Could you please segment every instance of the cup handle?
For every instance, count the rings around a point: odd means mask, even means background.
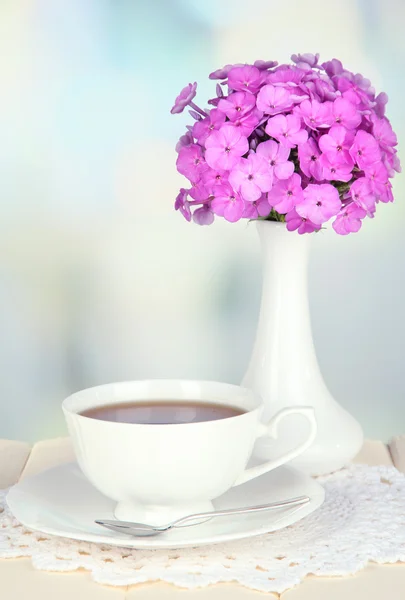
[[[317,429],[317,425],[315,417],[314,407],[304,406],[302,407],[293,407],[280,410],[270,421],[267,425],[260,425],[259,433],[257,438],[267,435],[272,437],[273,439],[277,439],[278,430],[278,426],[281,420],[290,415],[295,414],[300,414],[306,417],[310,424],[310,431],[307,439],[296,447],[283,455],[275,459],[245,470],[237,479],[233,486],[237,486],[266,473],[292,460],[305,451],[313,442],[316,436]]]

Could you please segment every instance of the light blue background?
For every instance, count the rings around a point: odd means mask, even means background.
[[[251,350],[260,296],[260,259],[254,226],[219,222],[207,229],[188,224],[171,208],[182,179],[176,172],[174,146],[188,119],[168,114],[176,93],[188,82],[198,80],[201,104],[215,88],[207,74],[226,63],[264,59],[287,60],[292,52],[321,52],[323,60],[339,56],[350,69],[362,72],[390,96],[388,113],[401,140],[404,134],[403,114],[405,51],[403,28],[405,9],[402,0],[317,1],[229,0],[149,0],[145,1],[69,0],[6,0],[0,4],[0,333],[0,437],[33,440],[65,433],[59,405],[65,395],[81,388],[115,380],[149,377],[196,377],[240,382]],[[404,183],[400,176],[395,183],[396,204],[379,207],[376,219],[368,222],[360,233],[344,239],[331,232],[314,236],[310,278],[310,295],[314,335],[319,359],[326,380],[335,397],[357,416],[369,437],[385,438],[405,431],[404,337]]]

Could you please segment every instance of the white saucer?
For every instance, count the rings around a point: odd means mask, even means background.
[[[310,496],[310,503],[299,507],[254,514],[217,518],[192,527],[175,529],[155,537],[134,538],[109,531],[94,523],[94,519],[114,519],[113,510],[115,503],[98,492],[86,479],[75,462],[54,468],[22,481],[13,487],[8,494],[7,502],[14,516],[27,528],[49,534],[85,541],[143,549],[176,548],[212,544],[245,538],[274,531],[292,524],[316,510],[324,501],[324,490],[318,483],[302,473],[290,467],[283,466],[260,477],[230,490],[213,502],[216,509],[257,505],[303,495]]]

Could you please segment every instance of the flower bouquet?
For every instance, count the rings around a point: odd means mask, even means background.
[[[180,139],[176,147],[178,153],[177,170],[191,182],[189,188],[181,188],[174,205],[188,221],[192,220],[201,225],[211,224],[217,215],[233,223],[244,218],[285,222],[287,229],[302,234],[317,231],[333,218],[332,227],[338,234],[345,235],[359,230],[365,217],[373,217],[379,202],[387,203],[393,200],[391,180],[400,165],[396,150],[397,138],[384,111],[388,99],[385,93],[375,94],[369,80],[344,68],[338,59],[319,64],[319,54],[292,55],[292,65],[258,60],[253,65],[243,64],[229,65],[210,74],[210,79],[220,80],[216,87],[216,97],[208,100],[209,109],[202,109],[194,102],[197,84],[188,84],[177,97],[171,113],[180,113],[188,106],[195,122]]]

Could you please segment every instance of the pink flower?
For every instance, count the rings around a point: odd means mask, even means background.
[[[334,162],[330,160],[326,154],[322,154],[319,160],[323,170],[323,179],[337,181],[342,181],[347,182],[352,179],[353,164],[344,163],[337,161]]]
[[[317,66],[320,54],[303,53],[305,54],[300,54],[296,55],[296,54],[291,55],[291,60],[296,63],[298,67],[305,69],[311,68]]]
[[[231,94],[226,98],[220,100],[218,106],[218,110],[225,114],[229,119],[230,121],[234,121],[244,116],[252,110],[255,106],[255,99],[254,95],[244,92],[236,92]]]
[[[213,223],[215,217],[209,205],[207,203],[201,207],[195,210],[193,214],[193,221],[201,226],[205,225],[209,225]]]
[[[225,79],[228,75],[229,72],[233,69],[237,67],[241,67],[245,66],[242,64],[238,64],[230,65],[232,64],[228,64],[221,68],[209,74],[209,79]]]
[[[279,179],[288,179],[294,173],[294,163],[289,161],[288,160],[290,153],[290,149],[272,140],[268,140],[259,144],[256,150],[256,154],[266,159],[275,176]]]
[[[191,144],[193,145],[186,146],[180,149],[176,163],[178,172],[184,175],[192,182],[198,182],[201,177],[201,174],[208,168],[202,153],[202,150],[200,146],[196,144]]]
[[[262,70],[266,70],[274,67],[278,65],[278,62],[276,61],[269,61],[257,60],[254,62],[254,66],[259,69]]]
[[[311,176],[320,181],[324,180],[323,167],[320,161],[320,151],[314,139],[310,138],[307,142],[298,147],[298,155],[300,163],[300,168],[307,177],[311,177]]]
[[[253,66],[246,65],[241,67],[235,67],[230,70],[228,74],[228,84],[229,88],[235,91],[246,91],[255,94],[259,89],[263,81],[262,74],[260,70]]]
[[[350,154],[361,170],[372,164],[381,160],[381,152],[377,140],[370,134],[360,129],[356,134],[353,144],[350,149]]]
[[[370,202],[378,201],[387,202],[392,201],[391,185],[388,178],[388,171],[383,163],[375,163],[368,167],[365,171],[367,183],[367,188],[372,196],[372,200]]]
[[[267,82],[273,84],[282,84],[287,83],[296,85],[300,84],[302,80],[306,73],[306,71],[295,66],[282,65],[275,70],[267,76]]]
[[[301,178],[296,172],[288,179],[280,181],[271,189],[268,195],[269,204],[280,214],[284,214],[290,211],[299,203],[303,201],[303,191],[301,185]]]
[[[196,201],[201,202],[208,200],[209,194],[209,193],[204,184],[201,180],[200,181],[196,183],[192,183],[191,187],[188,191],[189,195]]]
[[[342,235],[359,230],[365,216],[374,217],[377,203],[393,201],[391,180],[401,168],[397,150],[397,138],[388,119],[384,115],[388,98],[385,93],[376,94],[368,79],[344,68],[341,62],[335,59],[319,65],[319,54],[292,54],[293,64],[278,65],[273,61],[258,60],[251,64],[228,65],[210,74],[210,79],[222,79],[216,84],[216,95],[208,100],[209,111],[195,105],[196,83],[191,83],[179,93],[171,113],[181,113],[187,105],[193,120],[176,145],[178,171],[189,179],[188,189],[181,188],[174,206],[187,219],[203,225],[213,223],[215,213],[228,220],[273,218],[273,209],[284,215],[288,230],[304,233],[319,230],[324,222],[333,221],[333,230]]]
[[[241,219],[246,205],[240,195],[233,190],[229,183],[226,183],[216,188],[214,198],[211,202],[211,208],[215,214],[222,216],[227,220],[231,222],[235,222]]]
[[[179,152],[182,147],[188,146],[194,143],[193,135],[188,131],[187,130],[186,134],[182,135],[176,145],[175,149],[177,153]]]
[[[298,214],[310,220],[316,225],[320,225],[326,222],[333,216],[337,215],[341,207],[341,202],[337,189],[330,184],[310,184],[303,190],[304,198],[302,202],[296,206]]]
[[[242,216],[244,218],[252,219],[256,219],[259,217],[266,217],[270,214],[271,209],[270,205],[267,199],[267,195],[263,194],[258,200],[251,202],[246,202],[244,212]]]
[[[255,108],[253,110],[245,115],[240,117],[231,123],[232,125],[240,129],[241,134],[246,137],[250,136],[250,135],[259,123],[262,117],[262,112]]]
[[[181,188],[179,193],[176,198],[174,206],[175,210],[179,210],[186,220],[190,222],[191,220],[191,215],[190,204],[187,200],[187,189]]]
[[[205,157],[208,164],[211,168],[216,169],[231,170],[239,161],[240,157],[248,152],[249,146],[247,138],[241,134],[240,130],[234,126],[225,124],[221,128],[210,135],[207,139],[205,144],[206,148],[206,153]]]
[[[331,108],[333,103],[327,102],[321,103],[316,100],[304,100],[299,106],[294,109],[294,113],[302,118],[307,126],[315,130],[319,128],[330,127],[333,121],[333,117]]]
[[[384,184],[374,184],[374,188],[373,192],[375,195],[376,201],[380,201],[384,203],[393,202],[392,184],[388,181]]]
[[[361,177],[352,184],[350,188],[350,193],[353,200],[356,205],[366,210],[368,215],[371,216],[375,213],[375,209],[376,197],[372,189],[369,181],[365,177]]]
[[[352,201],[342,208],[335,219],[332,224],[333,229],[340,235],[346,235],[350,233],[359,231],[362,225],[362,219],[367,215],[366,211],[362,208],[358,206]]]
[[[196,122],[193,127],[193,136],[196,138],[200,145],[204,145],[206,140],[210,134],[217,130],[219,130],[224,123],[226,118],[224,113],[216,109],[212,109],[209,114],[209,116],[203,119]]]
[[[266,114],[273,115],[284,111],[290,108],[293,104],[290,93],[282,87],[278,87],[268,84],[261,88],[257,96],[257,108]]]
[[[353,135],[351,132],[347,131],[345,127],[338,125],[334,125],[329,131],[328,133],[320,137],[319,142],[319,146],[333,164],[340,162],[352,165],[353,163],[349,150],[353,141]]]
[[[385,111],[385,107],[388,101],[388,97],[386,93],[382,92],[375,98],[375,110],[377,117],[381,117],[380,118],[384,117]]]
[[[190,83],[185,87],[181,90],[180,94],[176,97],[175,102],[171,110],[171,114],[177,114],[183,112],[184,108],[192,101],[196,94],[197,83],[196,82],[192,84]]]
[[[270,190],[273,182],[273,174],[266,160],[260,156],[252,153],[245,159],[241,159],[231,172],[229,176],[229,181],[233,188],[240,193],[243,199],[250,202],[257,200],[261,197],[262,193]]]
[[[301,216],[294,209],[287,213],[285,218],[286,222],[286,226],[288,231],[293,231],[298,230],[299,234],[311,233],[319,229],[319,227],[306,218]]]
[[[333,117],[333,121],[338,124],[342,125],[348,129],[356,129],[359,125],[361,123],[362,117],[361,113],[358,110],[355,105],[345,98],[339,97],[334,100],[332,108]]]
[[[387,183],[388,179],[388,172],[386,168],[382,162],[374,163],[368,166],[364,169],[366,177],[370,183],[372,190],[375,185],[383,184]]]
[[[301,119],[296,115],[290,114],[286,116],[279,114],[269,119],[266,126],[265,130],[268,135],[277,139],[280,143],[289,148],[295,147],[296,145],[305,143],[308,138],[308,134],[305,130],[301,129]]]
[[[208,168],[202,175],[202,181],[206,190],[211,194],[216,186],[221,185],[228,181],[228,174],[226,171],[219,169],[214,169]]]
[[[387,118],[380,118],[372,116],[371,120],[373,124],[372,131],[374,137],[382,148],[386,149],[390,149],[397,145],[397,136],[393,131],[390,123]]]
[[[402,171],[401,165],[397,154],[396,151],[392,152],[382,152],[382,160],[387,169],[388,173],[391,178],[395,175],[395,171],[399,173]]]
[[[340,75],[343,71],[343,66],[341,62],[337,59],[331,59],[333,60],[322,63],[322,66],[325,70],[328,75],[333,78],[336,75]]]

